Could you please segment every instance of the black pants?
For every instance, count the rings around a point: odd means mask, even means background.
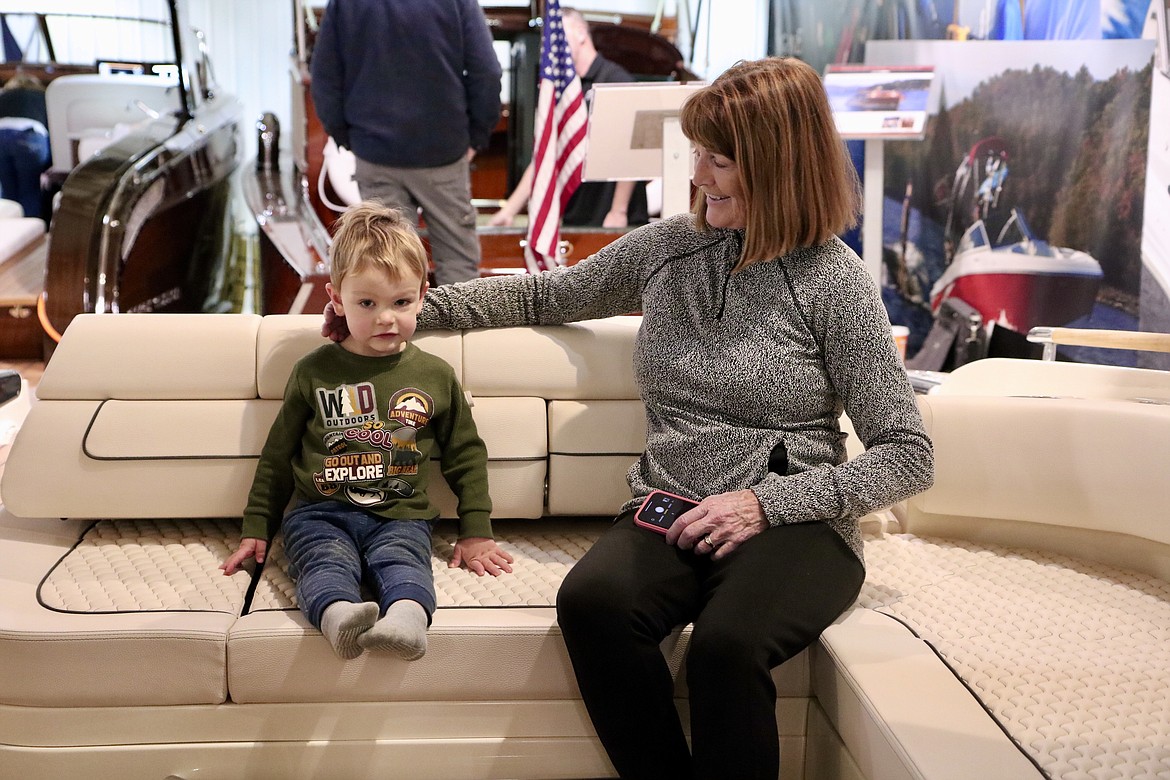
[[[774,527],[754,537],[721,562],[667,545],[662,536],[634,525],[631,516],[625,513],[569,572],[557,596],[558,618],[583,698],[597,732],[619,775],[627,780],[777,778],[779,767],[779,748],[775,715],[776,693],[770,670],[803,650],[854,601],[864,579],[863,567],[840,537],[823,523],[814,522]],[[692,750],[688,748],[673,700],[674,685],[659,644],[675,627],[694,622],[686,664],[690,706]]]

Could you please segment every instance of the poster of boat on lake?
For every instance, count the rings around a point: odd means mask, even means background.
[[[910,355],[921,345],[942,302],[954,296],[980,312],[983,322],[1022,335],[1035,325],[1138,330],[1142,275],[1141,245],[1149,132],[1153,40],[1058,41],[925,41],[869,42],[866,66],[933,66],[939,91],[938,111],[927,124],[922,140],[884,142],[883,296],[893,322],[911,327]],[[1134,366],[1137,356],[1126,350],[1061,349],[1067,359]]]

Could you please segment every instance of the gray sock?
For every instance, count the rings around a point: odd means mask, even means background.
[[[384,617],[377,621],[373,627],[361,635],[358,639],[359,644],[367,650],[389,652],[406,661],[416,660],[425,654],[427,647],[428,616],[424,606],[410,599],[402,599],[391,604]]]
[[[338,656],[343,659],[348,660],[355,658],[362,654],[363,648],[359,643],[359,637],[370,630],[377,621],[380,610],[376,602],[365,602],[357,603],[342,601],[337,601],[330,604],[323,612],[321,622],[321,630]]]

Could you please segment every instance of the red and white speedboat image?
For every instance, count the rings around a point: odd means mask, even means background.
[[[1103,275],[1100,264],[1086,252],[1054,246],[1033,236],[1020,210],[1012,208],[1010,217],[994,242],[990,240],[984,220],[977,220],[965,231],[948,266],[931,290],[931,308],[936,312],[944,299],[956,296],[980,312],[985,324],[995,323],[1025,334],[1034,326],[1060,326],[1091,313]]]
[[[1037,326],[1058,327],[1092,313],[1103,275],[1099,262],[1084,251],[1052,245],[1034,234],[1019,207],[1011,207],[1004,222],[1002,197],[1009,170],[1008,142],[996,135],[980,139],[961,160],[952,182],[945,232],[946,268],[930,290],[930,307],[935,313],[946,298],[957,297],[979,312],[985,325],[997,324],[1022,334]],[[993,241],[989,235],[990,225],[1003,225]],[[963,224],[968,225],[956,242]]]
[[[877,110],[897,110],[904,96],[900,90],[879,85],[857,93],[848,101],[848,105],[851,109],[868,111]]]

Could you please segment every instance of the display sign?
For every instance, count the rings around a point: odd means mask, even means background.
[[[825,70],[824,83],[839,133],[846,139],[890,139],[921,138],[925,131],[926,119],[936,101],[933,94],[935,80],[933,66],[898,67],[851,65],[828,65]]]
[[[589,181],[622,180],[645,180],[663,175],[664,120],[677,117],[685,99],[706,84],[702,82],[635,82],[631,83],[594,83],[590,97],[590,112],[588,125],[589,151],[586,157],[584,179]],[[681,160],[684,167],[689,166],[689,156]]]

